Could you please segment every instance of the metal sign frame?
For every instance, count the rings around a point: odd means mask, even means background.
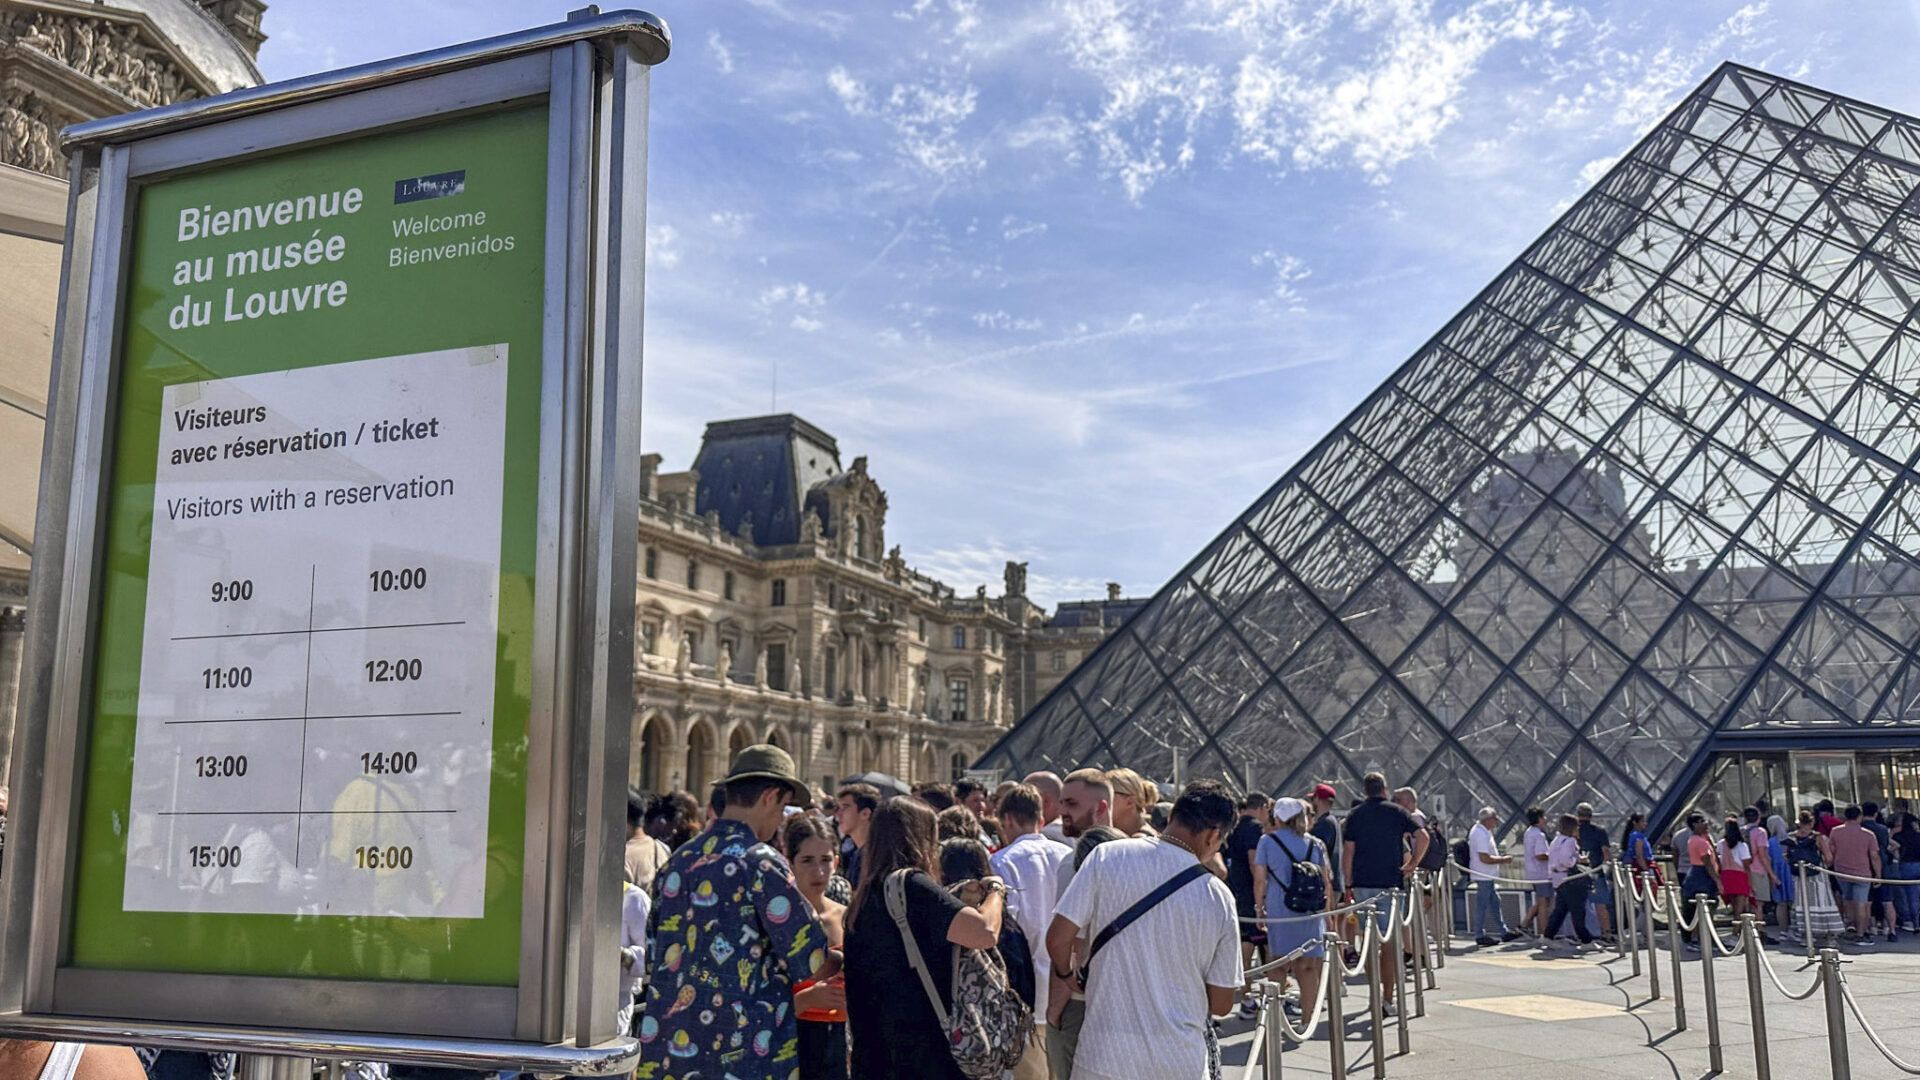
[[[668,28],[650,13],[585,9],[555,25],[72,127],[64,134],[73,166],[61,287],[11,788],[12,832],[0,893],[0,1033],[186,1048],[595,1074],[629,1070],[638,1050],[613,1024],[618,1005],[621,847],[629,737],[638,474],[648,69],[669,55]],[[136,197],[142,185],[187,171],[543,100],[548,114],[533,663],[518,986],[507,987],[95,970],[59,966],[71,912],[105,537],[105,505]]]

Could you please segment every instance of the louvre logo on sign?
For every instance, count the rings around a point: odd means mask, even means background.
[[[396,181],[394,199],[395,205],[438,198],[457,196],[464,192],[465,170],[459,170]]]

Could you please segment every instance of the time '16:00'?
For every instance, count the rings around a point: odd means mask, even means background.
[[[399,870],[410,869],[413,861],[413,852],[410,846],[363,846],[355,848],[355,864],[357,868],[371,870]]]

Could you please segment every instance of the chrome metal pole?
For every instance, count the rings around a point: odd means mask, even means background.
[[[1415,950],[1403,950],[1401,943],[1400,924],[1402,914],[1411,894],[1406,890],[1394,890],[1391,917],[1395,930],[1393,958],[1396,976],[1393,988],[1393,999],[1396,1015],[1398,1054],[1405,1055],[1410,1053],[1409,1019],[1406,998],[1407,977],[1410,965],[1399,954]],[[1408,913],[1410,920],[1417,920],[1417,914]],[[1412,921],[1410,928],[1419,926],[1417,921]]]
[[[1341,939],[1337,933],[1329,931],[1324,935],[1325,961],[1330,967],[1326,978],[1327,1010],[1327,1027],[1329,1044],[1330,1076],[1344,1080],[1346,1073],[1346,1020],[1343,1010],[1344,979],[1341,954]]]
[[[1283,1023],[1284,1013],[1284,996],[1282,983],[1269,979],[1265,984],[1266,1027],[1265,1031],[1266,1077],[1270,1080],[1282,1080],[1282,1055],[1285,1038]],[[1303,1008],[1303,1014],[1310,1014],[1311,1008]]]
[[[1398,947],[1394,940],[1386,936],[1373,934],[1363,933],[1363,970],[1367,971],[1369,990],[1369,1008],[1374,1080],[1385,1080],[1384,1003],[1384,974],[1381,969],[1382,950]],[[1378,932],[1375,909],[1362,909],[1373,930]]]
[[[1716,943],[1712,922],[1712,906],[1715,900],[1700,896],[1695,902],[1703,987],[1703,996],[1707,1027],[1710,1064],[1711,1071],[1716,1074],[1724,1071],[1715,982],[1712,964]]]
[[[1661,995],[1656,933],[1653,917],[1653,899],[1654,887],[1649,882],[1637,887],[1638,891],[1637,899],[1644,927],[1644,938],[1647,956],[1647,970],[1649,981],[1650,1000],[1659,1000]]]
[[[1844,997],[1839,975],[1839,955],[1837,949],[1827,948],[1819,951],[1820,974],[1823,983],[1827,1036],[1832,1080],[1850,1080],[1850,1065],[1847,1042]]]
[[[1675,1015],[1675,1031],[1683,1031],[1687,1028],[1683,974],[1679,903],[1676,886],[1669,884],[1664,889],[1668,918],[1668,932]]]
[[[1638,906],[1635,900],[1634,884],[1628,872],[1616,862],[1613,870],[1615,902],[1613,906],[1616,932],[1622,951],[1628,951],[1628,939],[1631,938],[1631,975],[1637,978],[1641,973],[1641,959],[1639,943]]]
[[[1628,928],[1622,925],[1620,895],[1621,897],[1619,864],[1616,859],[1608,863],[1604,871],[1613,885],[1609,914],[1615,938],[1616,958],[1625,958],[1628,952],[1627,939]],[[1638,960],[1636,951],[1633,974],[1638,975]]]
[[[1420,876],[1416,873],[1414,890],[1415,904],[1412,914],[1415,941],[1414,956],[1410,971],[1414,997],[1414,1016],[1425,1017],[1424,995],[1426,979],[1430,977],[1430,970],[1427,965],[1429,942],[1427,938],[1427,923],[1424,910],[1426,897],[1430,895]]]
[[[1812,924],[1812,896],[1809,885],[1808,864],[1802,863],[1799,868],[1799,892],[1797,897],[1802,921],[1806,958],[1810,961],[1815,960],[1816,954]]]
[[[1741,938],[1744,943],[1751,1024],[1755,1058],[1756,1080],[1770,1080],[1770,1061],[1767,1037],[1761,965],[1762,961],[1760,936],[1753,914],[1742,915],[1741,926]]]

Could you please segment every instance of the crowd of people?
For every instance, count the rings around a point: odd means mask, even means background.
[[[684,792],[630,807],[623,962],[631,966],[632,1012],[622,1016],[640,1042],[642,1080],[706,1077],[897,1080],[983,1075],[981,1060],[1022,1080],[1121,1080],[1145,1075],[1205,1077],[1217,1061],[1212,1018],[1231,1012],[1243,980],[1241,912],[1224,848],[1244,817],[1231,792],[1212,780],[1169,791],[1128,769],[1039,772],[991,789],[968,779],[890,795],[865,783],[848,783],[832,794],[810,791],[783,750],[763,745],[740,750],[704,807]]]
[[[1390,892],[1406,888],[1416,870],[1439,871],[1449,850],[1439,824],[1426,819],[1411,788],[1392,789],[1378,772],[1362,778],[1362,796],[1336,817],[1337,790],[1324,782],[1297,797],[1236,796],[1216,780],[1198,780],[1176,791],[1127,768],[1037,772],[990,789],[970,779],[890,795],[862,782],[828,793],[811,791],[776,746],[743,748],[703,808],[686,792],[661,796],[630,809],[628,936],[644,943],[634,961],[632,1030],[641,1045],[641,1080],[707,1077],[891,1080],[1009,1074],[1021,1080],[1082,1080],[1219,1075],[1215,1018],[1259,1007],[1241,994],[1248,966],[1273,961],[1292,1013],[1318,989],[1329,932],[1356,965],[1366,918],[1380,926],[1374,976],[1390,987],[1409,942],[1389,925]]]

